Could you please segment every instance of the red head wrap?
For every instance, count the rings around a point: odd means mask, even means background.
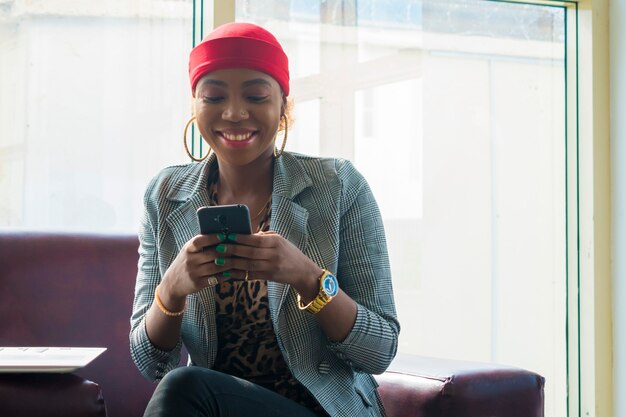
[[[286,97],[289,93],[289,79],[288,58],[277,40],[271,33],[257,25],[246,23],[229,23],[218,27],[190,52],[189,70],[192,92],[200,78],[208,72],[228,68],[248,68],[263,72],[273,77],[281,87]]]

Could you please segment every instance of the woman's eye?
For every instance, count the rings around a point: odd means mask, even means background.
[[[224,99],[223,98],[222,96],[209,96],[203,95],[202,98],[203,101],[209,103],[217,103]]]
[[[261,102],[267,99],[268,96],[248,96],[248,99],[253,102]]]

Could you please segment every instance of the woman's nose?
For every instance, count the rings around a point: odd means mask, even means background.
[[[235,121],[233,122],[244,120],[249,117],[249,113],[245,107],[242,103],[238,103],[233,101],[225,108],[222,115],[223,119],[230,121]]]

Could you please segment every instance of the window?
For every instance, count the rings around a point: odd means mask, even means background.
[[[342,0],[318,2],[238,0],[236,20],[257,22],[274,32],[286,48],[292,69],[292,95],[296,108],[315,106],[315,111],[300,111],[287,149],[305,152],[317,147],[321,155],[352,159],[368,180],[379,202],[387,231],[397,305],[401,322],[400,351],[422,355],[504,363],[531,369],[546,377],[546,416],[565,416],[567,412],[566,307],[567,258],[566,209],[566,21],[564,8],[479,0],[360,1]]]

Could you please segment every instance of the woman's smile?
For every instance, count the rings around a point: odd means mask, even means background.
[[[247,130],[243,132],[239,131],[218,131],[218,134],[222,136],[225,139],[229,141],[245,141],[251,139],[256,132],[252,130]]]
[[[222,141],[225,145],[237,148],[244,147],[250,144],[257,139],[259,135],[257,130],[245,129],[229,129],[225,130],[217,130],[215,133]]]

